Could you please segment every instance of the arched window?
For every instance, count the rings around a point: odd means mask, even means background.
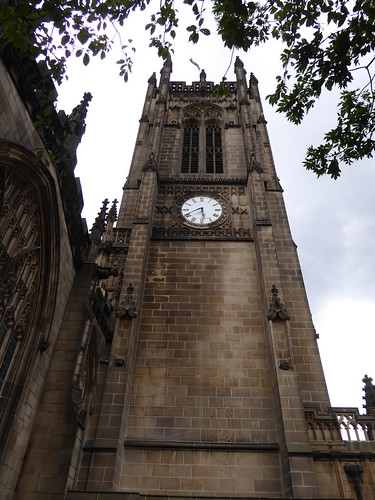
[[[31,360],[36,357],[42,340],[48,336],[50,326],[45,318],[52,318],[53,314],[58,282],[59,248],[58,208],[54,180],[48,170],[41,164],[36,164],[32,153],[18,145],[0,141],[0,328],[0,421],[6,422],[5,414],[11,416],[13,403],[17,400],[16,390],[21,386],[27,375]]]
[[[181,173],[198,173],[199,142],[199,131],[198,127],[194,126],[188,126],[184,128],[183,143],[182,154]]]
[[[216,126],[208,126],[206,129],[206,173],[214,173],[218,174],[223,173],[223,159],[222,148],[221,129]]]
[[[181,174],[224,174],[223,147],[222,131],[223,129],[223,109],[219,106],[206,103],[198,104],[188,104],[183,110],[182,115],[182,121],[184,125],[182,136],[182,147]]]
[[[1,173],[2,197],[0,221],[0,270],[2,277],[0,284],[1,301],[0,306],[0,391],[16,352],[20,350],[20,345],[29,324],[32,319],[32,313],[36,306],[36,293],[40,279],[40,239],[37,200],[35,193],[32,187],[8,170],[4,168]]]

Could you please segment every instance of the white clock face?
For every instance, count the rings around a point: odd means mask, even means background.
[[[185,220],[192,224],[200,226],[212,224],[219,220],[223,212],[223,209],[221,205],[216,199],[206,196],[195,196],[184,202],[181,208],[181,213]]]

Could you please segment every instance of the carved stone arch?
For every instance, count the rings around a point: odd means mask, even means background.
[[[193,104],[188,104],[183,108],[182,113],[182,122],[184,127],[189,126],[193,126],[200,127],[203,118],[202,111],[202,107],[201,105]]]
[[[203,117],[206,128],[208,126],[216,126],[222,128],[223,124],[223,119],[224,111],[222,107],[218,105],[214,104],[210,104],[210,105],[205,106],[203,113]]]
[[[41,345],[48,337],[54,315],[58,283],[60,246],[58,205],[54,179],[46,166],[36,159],[34,154],[18,144],[0,141],[0,295],[1,299],[0,310],[1,331],[0,336],[0,366],[3,376],[0,392],[0,446],[4,443],[11,428],[10,422],[16,411],[17,404],[21,404],[28,390],[28,382],[42,355]],[[15,346],[9,350],[10,338]],[[5,366],[4,358],[9,353]]]

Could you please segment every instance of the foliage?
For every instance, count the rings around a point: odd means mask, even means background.
[[[293,123],[299,124],[314,105],[324,89],[330,91],[337,88],[341,91],[338,106],[337,126],[326,134],[322,145],[308,149],[304,165],[319,175],[327,174],[336,179],[340,174],[340,164],[350,164],[359,159],[372,156],[375,149],[373,137],[375,125],[373,75],[375,39],[372,32],[375,21],[375,4],[372,0],[264,0],[259,2],[243,0],[206,0],[212,7],[217,23],[217,29],[227,47],[248,50],[273,38],[283,43],[281,58],[283,73],[278,76],[275,92],[268,97],[269,101]],[[179,22],[179,13],[176,7],[177,0],[62,0],[0,1],[0,32],[2,48],[10,43],[22,51],[44,58],[55,80],[60,83],[66,71],[66,61],[72,55],[81,58],[86,66],[94,55],[104,59],[118,37],[124,56],[118,61],[121,75],[127,80],[132,68],[131,54],[135,51],[132,40],[122,43],[121,36],[132,12],[146,9],[150,10],[150,21],[145,28],[149,31],[150,46],[155,47],[163,60],[170,57]],[[179,0],[191,7],[194,21],[187,29],[190,42],[197,43],[200,36],[210,34],[204,23],[204,0]],[[356,80],[353,76],[362,70],[366,79],[359,88],[352,88]],[[109,25],[115,34],[111,39],[107,34]],[[157,12],[151,13],[156,4]]]
[[[227,46],[247,49],[273,38],[282,42],[284,47],[281,56],[283,74],[278,76],[276,90],[268,98],[271,104],[276,105],[278,111],[284,113],[291,122],[299,124],[320,96],[323,89],[332,90],[338,88],[341,94],[338,106],[337,126],[326,134],[323,143],[317,147],[309,146],[304,165],[318,175],[327,174],[336,179],[340,174],[340,163],[350,164],[359,159],[372,156],[375,148],[373,137],[375,128],[373,74],[371,70],[374,62],[375,38],[373,34],[375,19],[375,3],[371,0],[268,0],[261,3],[237,0],[219,0],[213,3],[218,25],[218,30]],[[349,89],[354,82],[354,73],[362,69],[366,80],[359,89]]]

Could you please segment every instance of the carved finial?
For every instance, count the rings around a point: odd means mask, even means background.
[[[244,67],[244,65],[242,61],[239,57],[240,56],[237,56],[235,62],[235,68],[239,67],[242,68]]]
[[[151,170],[156,172],[157,170],[157,165],[155,156],[153,152],[151,152],[144,166],[143,167],[142,171],[146,171],[150,169]]]
[[[91,93],[85,93],[80,103],[72,111],[65,122],[63,140],[67,156],[75,163],[76,161],[76,151],[84,133],[86,128],[85,121],[88,109],[88,105],[92,98]]]
[[[108,213],[107,220],[109,222],[115,222],[117,219],[117,206],[118,200],[116,199],[114,199],[112,203],[112,205]]]
[[[202,70],[200,74],[200,90],[201,94],[204,94],[206,91],[206,74],[204,70]]]
[[[83,98],[79,104],[73,109],[71,113],[68,117],[68,122],[70,133],[75,135],[82,136],[85,131],[85,120],[87,113],[89,103],[92,99],[91,93],[85,92]]]
[[[362,406],[366,409],[366,413],[368,414],[375,410],[375,385],[372,383],[373,379],[366,374],[362,380],[365,384],[362,390],[363,390],[365,394],[363,398],[366,402],[366,404]]]
[[[272,295],[271,304],[268,311],[267,318],[270,320],[275,321],[277,318],[283,321],[291,319],[287,312],[286,308],[278,296],[278,290],[274,284],[271,289]]]
[[[161,72],[162,73],[166,72],[167,73],[172,73],[172,61],[170,56],[165,59]]]
[[[105,228],[107,209],[108,203],[109,203],[108,199],[104,199],[102,207],[97,216],[91,230],[90,239],[91,245],[90,243],[90,248],[88,256],[94,260],[97,256],[99,247]]]
[[[258,84],[258,80],[257,79],[253,73],[250,74],[249,84],[252,85],[256,85]]]
[[[105,232],[103,233],[102,242],[101,248],[110,251],[111,247],[111,243],[113,239],[113,226],[117,219],[117,203],[118,203],[117,199],[114,199],[111,207],[108,213],[105,228]]]
[[[148,80],[148,83],[151,84],[156,84],[156,74],[154,71]]]
[[[105,223],[107,211],[107,207],[110,201],[106,198],[107,199],[103,200],[102,206],[100,211],[99,211],[92,228],[91,232],[93,232],[95,228],[96,229],[102,232],[104,232],[105,227]]]

